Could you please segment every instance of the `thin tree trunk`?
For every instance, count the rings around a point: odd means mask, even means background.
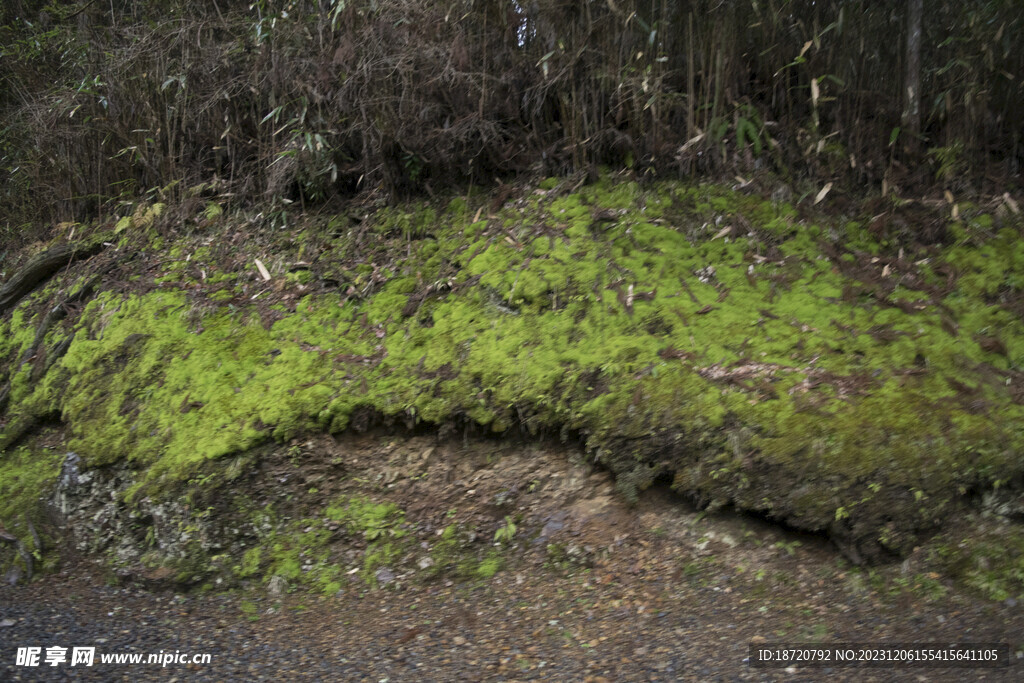
[[[923,0],[910,0],[907,4],[907,23],[904,90],[904,106],[902,122],[905,133],[905,148],[915,154],[919,149],[920,143],[921,56],[923,5]]]

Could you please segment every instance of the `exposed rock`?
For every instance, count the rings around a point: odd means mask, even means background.
[[[278,598],[284,595],[288,589],[288,581],[279,575],[274,575],[269,581],[267,587],[267,595],[273,598]]]
[[[385,567],[377,570],[374,574],[375,579],[383,586],[387,585],[392,582],[397,578],[395,573],[389,568]]]

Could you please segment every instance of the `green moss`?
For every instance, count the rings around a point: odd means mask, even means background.
[[[474,548],[472,543],[468,539],[470,531],[458,525],[452,524],[445,527],[438,539],[432,545],[429,552],[432,562],[431,566],[422,572],[421,576],[426,579],[442,575],[446,575],[468,580],[490,578],[504,567],[504,561],[497,549],[491,547],[481,556],[479,549]]]
[[[70,429],[71,447],[93,466],[128,459],[143,472],[133,496],[153,495],[193,476],[217,460],[270,440],[285,441],[307,431],[341,431],[365,411],[413,423],[469,419],[500,433],[519,421],[532,430],[569,428],[584,434],[591,449],[621,476],[621,489],[632,495],[662,476],[701,500],[761,510],[806,528],[825,529],[899,552],[912,548],[916,532],[938,523],[961,491],[982,489],[1023,474],[1024,413],[1006,380],[1024,364],[1024,324],[1002,304],[1021,292],[1024,251],[1015,229],[993,230],[983,217],[966,218],[965,239],[920,262],[920,279],[886,272],[869,257],[887,249],[856,221],[834,231],[798,221],[792,207],[712,186],[659,185],[649,190],[605,178],[570,195],[530,195],[525,205],[507,206],[494,218],[470,224],[469,207],[457,199],[442,213],[426,204],[383,210],[370,227],[382,250],[346,269],[344,279],[366,295],[362,300],[329,293],[307,297],[267,329],[253,308],[195,306],[184,292],[166,290],[140,295],[100,294],[86,307],[67,355],[37,384],[11,363],[32,339],[26,307],[18,307],[0,340],[0,356],[18,399],[11,416],[59,413]],[[397,528],[389,510],[378,520],[372,504],[350,502],[339,521],[370,534],[390,535]],[[833,260],[824,256],[819,242],[840,233]],[[281,560],[279,570],[294,573],[294,563]],[[608,209],[614,220],[594,218]]]
[[[337,544],[349,542],[337,539],[331,529],[334,523],[340,523],[350,538],[357,538],[366,545],[358,578],[369,585],[376,585],[375,571],[381,567],[392,565],[408,552],[407,532],[402,528],[405,513],[390,503],[376,503],[360,497],[340,498],[325,509],[321,518],[304,518],[285,522],[280,520],[272,508],[258,511],[253,526],[265,530],[255,545],[246,551],[240,563],[232,568],[234,575],[243,580],[261,576],[268,581],[275,576],[285,579],[292,587],[301,587],[330,595],[337,593],[347,580],[345,567],[338,564],[336,557]]]
[[[373,541],[387,537],[401,538],[406,533],[398,527],[404,522],[404,513],[396,506],[390,503],[375,503],[361,497],[356,496],[337,501],[326,509],[325,514],[328,519],[343,523],[350,533],[361,535],[368,541]]]
[[[443,529],[439,538],[430,549],[430,557],[433,562],[426,575],[433,576],[442,573],[456,562],[461,553],[461,545],[458,538],[458,530],[456,525],[450,524]]]
[[[451,200],[447,207],[447,212],[450,218],[456,221],[461,221],[466,219],[469,211],[469,207],[465,199],[460,197]]]
[[[262,561],[262,547],[254,547],[245,552],[242,559],[241,565],[237,566],[235,570],[237,575],[241,578],[251,578],[259,573]]]
[[[295,520],[274,530],[261,540],[261,545],[247,551],[238,575],[244,578],[263,573],[267,580],[275,576],[283,578],[292,586],[302,586],[314,590],[336,592],[336,585],[343,575],[342,569],[331,559],[330,532],[323,525],[321,520],[307,518]]]
[[[259,620],[259,616],[260,608],[256,603],[248,599],[240,601],[239,608],[248,621],[254,622]]]
[[[4,364],[4,369],[9,371],[15,361],[21,357],[24,352],[31,344],[35,336],[33,320],[26,320],[24,308],[16,308],[12,313],[9,320],[0,320],[0,359]]]
[[[944,535],[931,544],[931,559],[950,577],[985,599],[1003,601],[1009,598],[1024,600],[1024,531],[1017,525],[994,528],[986,528],[979,533],[975,528],[968,537],[958,537],[951,534]]]
[[[211,294],[209,298],[213,301],[229,301],[234,299],[236,295],[233,291],[229,290],[220,290]]]
[[[27,544],[31,550],[42,550],[35,546],[26,520],[32,519],[38,531],[42,512],[42,499],[51,492],[60,473],[62,454],[52,449],[21,446],[0,453],[0,525]]]
[[[491,551],[480,563],[475,572],[477,578],[486,580],[491,578],[503,567],[503,560],[497,552]]]
[[[286,281],[290,283],[301,284],[307,284],[313,280],[313,274],[307,270],[299,270],[301,271],[290,272],[286,274]]]

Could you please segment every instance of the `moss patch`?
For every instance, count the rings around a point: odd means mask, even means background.
[[[244,580],[262,577],[268,581],[275,576],[284,579],[290,586],[300,586],[330,595],[335,593],[348,583],[350,574],[345,559],[338,553],[349,547],[361,548],[361,569],[356,578],[370,585],[376,585],[375,570],[397,561],[406,550],[404,540],[408,533],[402,528],[405,513],[391,503],[375,503],[361,497],[339,498],[326,507],[321,516],[287,521],[279,519],[273,508],[258,512],[260,519],[254,526],[264,530],[257,543],[243,554],[241,562],[233,567],[234,576]]]
[[[29,576],[36,572],[49,570],[56,567],[60,558],[46,551],[52,548],[53,530],[46,504],[47,497],[53,491],[60,473],[62,454],[54,450],[33,445],[16,447],[0,453],[0,528],[19,539],[19,545],[5,543],[0,546],[0,571],[14,569],[22,576]]]
[[[930,545],[929,558],[942,572],[982,597],[990,600],[1001,601],[1009,599],[1024,600],[1024,532],[1017,525],[995,524],[990,521],[972,528],[970,535],[956,534],[942,534]]]

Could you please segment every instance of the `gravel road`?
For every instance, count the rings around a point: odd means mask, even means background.
[[[450,585],[446,582],[330,597],[287,595],[279,600],[233,594],[196,596],[108,586],[82,569],[45,577],[26,586],[0,588],[0,679],[12,681],[254,681],[275,680],[358,681],[583,681],[592,683],[626,681],[909,681],[1022,680],[1023,668],[943,670],[755,669],[744,662],[751,639],[786,640],[777,636],[788,626],[826,624],[829,639],[909,641],[942,638],[964,641],[1003,636],[1021,624],[987,608],[920,611],[916,605],[878,604],[868,600],[829,605],[780,593],[783,607],[761,610],[769,601],[751,598],[744,582],[716,576],[714,583],[681,581],[659,573],[663,567],[653,560],[640,572],[594,571],[583,576],[541,571],[527,575],[513,568],[486,582]],[[210,663],[101,664],[101,654],[210,654]],[[77,647],[96,647],[93,666],[44,663],[48,647]],[[40,646],[40,666],[18,666],[18,647]]]

